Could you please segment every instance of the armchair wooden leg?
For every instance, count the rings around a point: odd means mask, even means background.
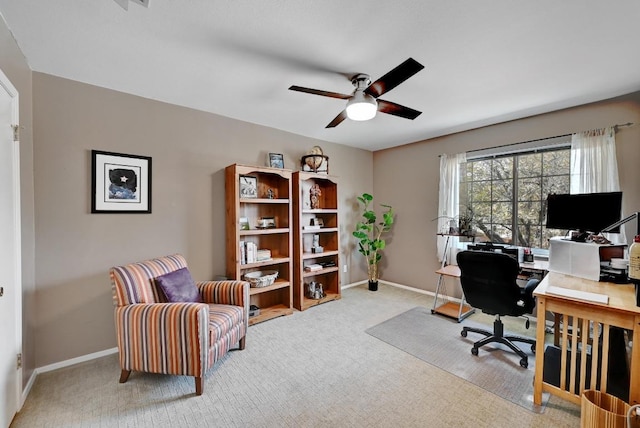
[[[196,395],[202,395],[203,391],[203,378],[201,377],[195,377],[195,381]]]
[[[119,381],[121,383],[125,383],[128,379],[131,372],[131,370],[127,370],[123,369],[121,371],[121,375]]]
[[[239,350],[244,350],[246,345],[246,335],[242,337],[239,342]]]

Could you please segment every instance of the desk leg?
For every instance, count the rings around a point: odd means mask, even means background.
[[[439,275],[437,283],[437,285],[435,293],[433,306],[431,312],[431,313],[435,313],[437,308],[438,303],[438,299],[440,294],[443,278],[443,275]]]
[[[542,405],[542,399],[543,373],[545,339],[546,315],[546,299],[543,297],[537,297],[537,314],[536,343],[535,367],[534,382],[534,394],[533,399],[535,405]]]
[[[635,315],[634,325],[631,360],[629,402],[631,406],[640,404],[640,315]]]

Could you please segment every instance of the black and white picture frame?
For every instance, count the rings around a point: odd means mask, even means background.
[[[92,150],[92,158],[91,213],[151,213],[151,183],[152,161],[151,157]]]
[[[239,175],[239,198],[258,198],[258,185],[256,176],[244,175]]]
[[[277,153],[269,153],[268,158],[268,166],[275,168],[284,168],[284,161],[283,154]]]

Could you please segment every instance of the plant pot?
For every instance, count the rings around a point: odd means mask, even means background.
[[[373,281],[369,280],[368,283],[368,289],[371,291],[377,291],[378,289],[378,282],[377,280]]]

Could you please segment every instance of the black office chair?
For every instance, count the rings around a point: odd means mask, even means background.
[[[528,355],[512,342],[523,342],[531,345],[531,351],[535,352],[535,339],[527,338],[518,336],[504,335],[504,327],[500,316],[521,316],[526,313],[532,313],[535,304],[535,300],[532,294],[539,281],[531,280],[523,290],[515,283],[519,272],[519,264],[516,258],[506,254],[482,251],[464,251],[457,254],[457,262],[461,272],[460,280],[466,301],[473,307],[477,308],[488,314],[496,315],[493,332],[471,327],[463,327],[461,334],[465,338],[468,332],[483,334],[485,338],[475,342],[471,351],[472,355],[478,355],[478,349],[488,343],[497,342],[508,346],[521,357],[520,364],[523,368],[528,368]]]

